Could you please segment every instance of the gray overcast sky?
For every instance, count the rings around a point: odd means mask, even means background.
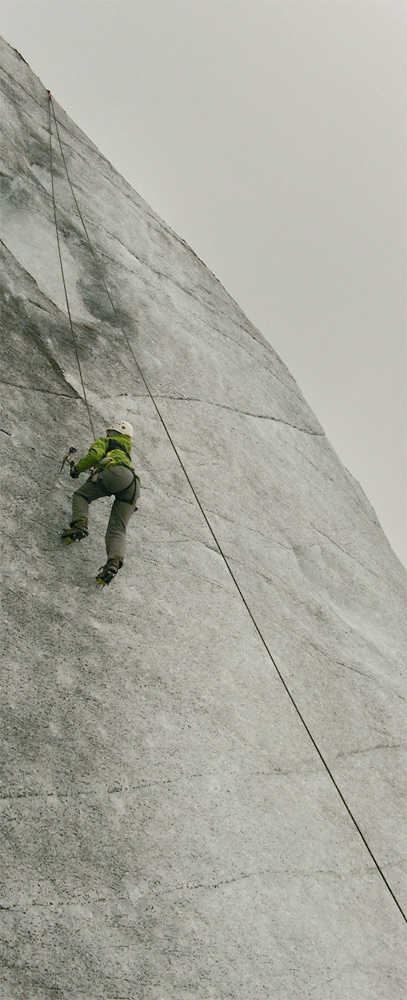
[[[92,0],[2,0],[1,35],[19,51],[64,108],[121,173],[212,270],[287,364],[344,463],[363,486],[398,556],[407,563],[406,517],[405,168],[406,67],[405,54],[406,3],[393,0]]]

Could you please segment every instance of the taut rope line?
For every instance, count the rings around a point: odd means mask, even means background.
[[[388,881],[335,779],[331,770],[308,726],[280,670],[245,597],[205,511],[195,489],[169,430],[161,413],[123,327],[105,280],[72,186],[64,154],[53,103],[51,95],[49,95],[55,122],[62,157],[68,181],[79,217],[81,222],[100,277],[124,338],[161,423],[212,537],[244,605],[254,626],[260,640],[297,714],[348,814],[355,828],[363,842],[375,866],[406,924],[407,918]]]
[[[51,103],[53,108],[51,92],[48,92],[49,112],[49,141],[50,163],[53,208],[59,259],[67,310],[77,363],[84,399],[86,406],[93,437],[96,437],[95,431],[89,405],[80,361],[78,348],[73,325],[69,303],[66,283],[62,258],[57,218],[55,194],[52,143]]]

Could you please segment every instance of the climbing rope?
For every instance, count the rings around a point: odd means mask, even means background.
[[[53,208],[56,234],[60,267],[71,333],[75,351],[77,363],[83,394],[84,400],[87,410],[93,438],[97,437],[96,436],[89,405],[81,366],[77,341],[75,336],[68,296],[63,264],[58,226],[56,205],[53,163],[52,138],[51,105],[53,106],[51,93],[48,90],[49,122],[49,142],[50,164]]]
[[[352,822],[392,898],[406,923],[407,917],[389,883],[341,790],[328,764],[298,706],[281,672],[235,575],[204,509],[186,468],[134,352],[128,337],[124,329],[107,285],[74,191],[66,162],[51,94],[49,94],[49,103],[52,110],[62,158],[66,174],[78,215],[81,221],[97,270],[122,334],[155,410],[206,524],[239,595],[253,624],[257,634],[290,700],[293,707],[322,763]]]

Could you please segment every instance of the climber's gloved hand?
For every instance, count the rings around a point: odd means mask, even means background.
[[[75,479],[79,478],[79,473],[76,468],[76,466],[72,462],[70,469],[70,474],[71,478]]]

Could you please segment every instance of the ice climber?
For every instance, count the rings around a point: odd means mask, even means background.
[[[105,538],[107,557],[107,562],[99,571],[96,578],[101,585],[109,584],[123,564],[126,540],[126,527],[135,509],[140,491],[140,481],[132,466],[131,451],[133,428],[131,424],[124,420],[117,420],[110,425],[104,437],[99,437],[91,446],[87,454],[76,463],[71,462],[70,476],[77,479],[82,472],[93,468],[92,473],[85,483],[74,493],[72,500],[72,518],[69,528],[63,531],[61,537],[64,542],[69,543],[81,540],[88,535],[88,518],[89,504],[102,497],[114,495],[115,499],[111,511]]]

